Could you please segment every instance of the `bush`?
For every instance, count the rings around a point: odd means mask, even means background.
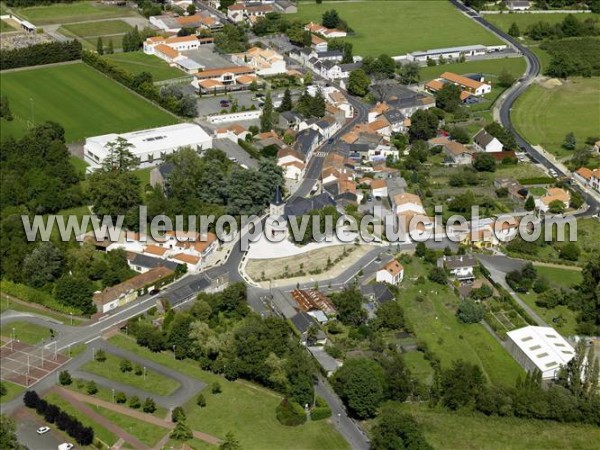
[[[289,426],[298,426],[304,424],[306,421],[306,414],[303,408],[298,404],[285,398],[281,402],[276,409],[276,415],[277,419],[282,425]]]
[[[80,42],[76,40],[62,42],[51,42],[36,44],[26,47],[0,51],[0,66],[3,70],[16,68],[50,64],[81,59],[82,47]]]
[[[133,395],[135,396],[130,397],[128,405],[132,408],[135,409],[139,409],[141,406],[141,402],[138,396]]]
[[[484,309],[482,305],[478,303],[471,299],[466,299],[461,301],[456,314],[459,321],[466,324],[479,323],[483,319],[484,315]]]
[[[325,407],[316,407],[311,410],[311,412],[310,416],[312,421],[316,421],[325,419],[331,417],[332,413],[331,409],[327,406],[323,406]]]
[[[206,405],[206,400],[204,395],[203,394],[199,394],[197,398],[196,403],[199,407],[205,407]]]
[[[0,290],[6,294],[13,296],[28,302],[39,304],[55,311],[67,314],[72,313],[75,315],[81,315],[82,311],[78,308],[68,307],[59,303],[56,299],[49,294],[43,291],[35,289],[25,285],[3,280],[0,283]]]
[[[447,275],[444,269],[442,268],[437,267],[433,267],[430,271],[428,276],[429,280],[442,285],[445,285],[447,281]]]
[[[115,402],[119,404],[123,404],[126,403],[127,399],[126,394],[123,392],[117,392],[115,395]]]
[[[95,357],[94,359],[99,362],[105,362],[107,358],[105,353],[104,350],[100,349],[95,352]]]
[[[143,373],[143,369],[141,365],[137,364],[136,363],[133,370],[135,375],[137,376],[141,376]]]
[[[211,385],[211,390],[212,394],[219,394],[223,391],[222,390],[220,383],[217,381]]]
[[[142,408],[145,413],[149,413],[151,414],[155,412],[157,408],[155,402],[152,398],[149,397],[145,399],[145,400]]]
[[[69,385],[72,383],[72,379],[70,374],[66,369],[65,371],[61,371],[59,375],[59,383],[64,386]]]
[[[120,371],[124,373],[129,372],[131,372],[133,368],[131,363],[130,361],[126,359],[122,359],[120,363]]]
[[[89,381],[86,387],[86,392],[90,395],[95,395],[98,391],[98,389],[95,382],[93,381]]]
[[[172,410],[171,419],[174,423],[181,421],[185,421],[186,419],[186,415],[184,410],[181,406],[177,406]]]

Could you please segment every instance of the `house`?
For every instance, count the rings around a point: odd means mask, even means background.
[[[280,128],[285,129],[289,129],[298,130],[299,126],[302,121],[302,117],[300,114],[293,111],[285,111],[280,113],[279,114],[279,122],[278,124]]]
[[[454,141],[449,141],[443,146],[446,157],[447,163],[455,165],[471,165],[473,161],[473,154],[474,152],[458,142]]]
[[[188,51],[197,49],[204,45],[208,45],[213,43],[213,38],[200,38],[194,35],[188,36],[173,36],[169,37],[157,36],[153,36],[146,39],[143,44],[143,52],[151,55],[156,53],[156,48],[160,45],[168,47],[178,52]]]
[[[127,259],[129,267],[133,270],[140,273],[145,273],[154,268],[159,267],[165,267],[173,271],[177,270],[178,263],[173,261],[168,260],[161,258],[153,257],[146,254],[131,252],[127,252]]]
[[[285,208],[285,217],[294,216],[302,216],[313,210],[318,210],[328,206],[336,206],[335,202],[329,194],[325,193],[322,193],[309,198],[295,197],[286,203]]]
[[[307,161],[311,158],[314,151],[321,143],[323,139],[321,133],[312,128],[308,128],[299,132],[296,136],[296,140],[293,145],[294,149],[304,155],[305,161]]]
[[[437,266],[447,270],[459,281],[471,280],[475,278],[474,272],[474,268],[476,265],[476,260],[471,254],[465,254],[467,255],[444,256],[437,260]]]
[[[298,10],[297,6],[294,2],[287,0],[275,0],[274,5],[276,10],[284,14],[294,14],[298,12]]]
[[[575,355],[575,350],[557,331],[550,327],[529,326],[506,332],[507,339],[506,343],[507,349],[513,357],[526,371],[531,372],[538,370],[541,372],[543,380],[548,380],[555,379],[561,367],[566,366]]]
[[[389,107],[395,109],[409,119],[417,110],[426,110],[435,106],[435,100],[433,96],[425,94],[421,92],[417,92],[404,86],[392,83],[387,83],[390,85],[385,88],[389,93],[386,102]]]
[[[312,128],[317,131],[322,135],[324,139],[328,139],[333,136],[338,132],[342,125],[341,123],[336,121],[332,116],[326,116],[311,125],[311,129]]]
[[[527,0],[505,0],[505,2],[506,6],[509,11],[525,11],[530,9],[531,7],[531,2]]]
[[[314,64],[313,69],[323,77],[329,80],[345,79],[349,77],[351,71],[355,70],[361,67],[362,63],[353,63],[341,64],[336,60],[324,59]],[[337,59],[337,53],[335,58]]]
[[[399,262],[394,259],[388,263],[376,272],[376,282],[382,282],[398,286],[402,282],[404,275],[404,268]]]
[[[231,59],[235,64],[246,65],[254,69],[257,75],[262,76],[269,76],[287,73],[286,63],[283,56],[276,52],[270,49],[265,49],[257,47],[253,47],[244,52],[231,55]]]
[[[295,180],[299,180],[303,176],[306,166],[304,160],[304,155],[289,147],[284,147],[279,150],[277,156],[277,164],[284,169],[284,178]]]
[[[575,179],[584,185],[590,187],[600,193],[600,169],[596,169],[592,170],[584,167],[580,168],[574,173],[573,178]]]
[[[258,18],[263,17],[267,14],[275,11],[274,5],[268,4],[245,4],[237,3],[229,6],[227,9],[227,15],[228,19],[237,24],[247,22],[252,25]]]
[[[326,295],[317,289],[310,289],[302,290],[296,289],[291,292],[293,298],[298,305],[301,311],[307,312],[316,310],[321,311],[327,315],[336,315],[336,310],[333,304]]]
[[[419,196],[415,194],[405,192],[403,193],[397,194],[390,198],[393,214],[399,214],[406,211],[414,211],[423,214],[425,213],[421,200]]]
[[[181,147],[188,146],[198,151],[212,147],[212,137],[206,133],[202,127],[193,123],[183,123],[179,124],[121,134],[114,133],[87,138],[83,147],[84,159],[92,170],[99,168],[110,154],[110,144],[120,138],[131,144],[129,151],[140,160],[139,168],[152,167],[162,162],[167,155],[174,152]]]
[[[497,138],[493,136],[483,129],[482,128],[473,138],[473,144],[476,150],[479,151],[489,153],[501,152],[503,149],[503,145]]]
[[[466,91],[473,95],[480,96],[491,92],[492,88],[491,85],[480,81],[477,81],[471,78],[460,75],[450,72],[445,72],[440,75],[440,79],[458,86],[464,91]]]
[[[381,179],[373,179],[370,184],[371,194],[376,198],[383,198],[388,196],[387,180]]]
[[[98,312],[106,313],[120,306],[122,306],[134,300],[140,295],[142,295],[154,288],[161,286],[170,280],[174,271],[163,266],[159,266],[131,278],[121,283],[105,289],[101,292],[98,292],[93,295],[93,303],[96,305]]]
[[[223,28],[223,24],[219,20],[217,16],[205,10],[204,11],[200,11],[193,15],[183,16],[178,16],[166,14],[158,16],[150,16],[149,20],[151,24],[159,29],[168,33],[176,34],[182,29],[186,29],[201,30],[201,29],[214,31]]]
[[[314,34],[320,35],[326,38],[342,38],[348,36],[346,31],[333,28],[328,28],[322,25],[311,22],[304,26],[305,31],[308,31]]]
[[[254,69],[246,66],[233,66],[204,70],[193,75],[194,79],[191,83],[193,87],[203,93],[214,93],[220,91],[226,90],[228,86],[235,86],[238,88],[248,88],[251,84],[257,80]]]
[[[375,283],[369,283],[360,287],[362,295],[372,302],[376,302],[380,305],[388,302],[394,300],[395,296],[390,290],[387,284],[382,282],[382,283],[377,282]]]
[[[594,151],[600,153],[600,140],[599,140],[595,142],[593,148]]]
[[[328,49],[328,42],[325,40],[314,34],[311,34],[311,48],[312,48],[317,52],[326,52]]]
[[[561,201],[564,205],[565,209],[569,208],[570,202],[571,197],[570,192],[562,188],[548,188],[545,195],[535,200],[536,207],[543,212],[548,212],[550,208],[550,204],[555,201]]]
[[[228,139],[236,144],[240,139],[245,140],[248,135],[251,134],[247,129],[242,126],[238,124],[232,124],[225,127],[217,128],[214,132],[214,139]]]
[[[515,179],[513,178],[499,178],[494,181],[494,187],[497,189],[506,188],[508,191],[509,196],[514,200],[520,202],[525,200],[528,195],[528,190]]]
[[[338,90],[332,87],[330,89],[326,89],[324,93],[325,98],[328,104],[342,111],[345,118],[350,118],[354,117],[354,108],[344,95]]]

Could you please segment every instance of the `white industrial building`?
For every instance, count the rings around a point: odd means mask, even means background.
[[[554,379],[561,366],[566,365],[575,355],[575,351],[571,345],[556,331],[552,327],[528,326],[508,332],[507,348],[518,363],[528,371],[532,372],[537,369],[541,371],[543,380]]]
[[[409,61],[425,62],[429,59],[438,60],[442,57],[446,59],[457,59],[463,55],[467,58],[475,56],[481,56],[491,52],[503,50],[507,48],[507,45],[484,46],[485,45],[472,45],[468,46],[464,46],[433,49],[425,51],[418,51],[407,54],[406,57]]]
[[[101,167],[102,163],[109,154],[108,143],[113,142],[118,138],[123,138],[132,145],[129,149],[133,155],[140,158],[140,168],[155,166],[161,162],[165,156],[172,153],[182,147],[188,146],[198,151],[212,147],[212,137],[203,130],[199,125],[191,123],[184,123],[175,125],[121,134],[113,133],[95,137],[87,138],[84,147],[84,158],[92,170]]]

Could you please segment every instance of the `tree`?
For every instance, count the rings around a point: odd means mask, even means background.
[[[560,200],[553,200],[549,205],[548,211],[553,214],[563,214],[565,210],[565,203]]]
[[[475,156],[472,164],[475,169],[480,172],[494,172],[496,169],[496,162],[495,158],[491,155],[487,153],[480,153]]]
[[[409,133],[410,141],[413,142],[419,140],[427,141],[436,135],[439,123],[439,119],[433,112],[426,110],[417,110],[411,117],[411,126],[409,129]]]
[[[436,107],[450,113],[455,112],[462,103],[460,97],[461,91],[460,87],[451,83],[446,83],[440,90],[435,93]]]
[[[433,267],[429,272],[428,276],[429,280],[439,284],[444,285],[447,283],[447,275],[444,269],[439,267]]]
[[[266,93],[266,94],[261,116],[260,119],[260,128],[262,132],[268,132],[272,130],[273,126],[273,105],[271,97],[270,91]]]
[[[220,444],[219,449],[220,450],[241,450],[241,445],[232,432],[228,432],[226,435],[225,440]]]
[[[427,249],[426,245],[422,242],[418,242],[416,246],[415,253],[416,256],[419,257],[424,257],[426,253]]]
[[[508,34],[513,37],[519,37],[521,36],[521,32],[516,22],[513,22],[510,27],[508,31]]]
[[[28,408],[33,409],[37,408],[37,404],[40,402],[40,398],[36,391],[26,391],[23,398],[24,405]]]
[[[186,421],[186,415],[184,410],[181,406],[177,406],[172,410],[171,417],[172,422]]]
[[[86,390],[87,394],[91,395],[95,395],[98,391],[98,389],[96,383],[92,380],[91,380],[87,383],[86,388]]]
[[[284,92],[284,96],[283,96],[281,104],[278,108],[277,111],[279,112],[283,112],[292,110],[293,106],[293,104],[290,89],[286,88]]]
[[[563,144],[564,149],[573,150],[576,148],[577,143],[576,138],[573,132],[569,132],[565,137]]]
[[[192,431],[188,425],[187,425],[185,420],[181,420],[183,421],[178,421],[170,436],[175,440],[183,442],[192,439],[193,435]]]
[[[4,384],[5,383],[0,381],[0,397],[3,396],[7,395],[8,390],[7,389],[6,385]]]
[[[7,450],[19,450],[23,448],[19,443],[17,439],[16,431],[16,427],[14,421],[8,416],[4,414],[0,414],[0,448]]]
[[[211,386],[211,393],[217,395],[215,394],[219,394],[222,392],[222,388],[219,382],[217,381],[215,381]]]
[[[106,54],[114,54],[114,47],[112,39],[110,39],[108,43],[108,48],[107,46]]]
[[[453,361],[451,368],[446,370],[442,373],[442,401],[443,405],[453,410],[473,404],[485,386],[485,378],[478,365],[466,362],[462,360]]]
[[[466,324],[479,323],[483,320],[484,314],[484,309],[482,305],[478,303],[471,299],[465,299],[460,302],[456,314],[459,321]]]
[[[204,395],[203,394],[199,394],[196,400],[196,404],[200,407],[202,408],[206,406],[206,400]]]
[[[559,252],[559,258],[570,261],[577,261],[581,255],[581,251],[578,245],[574,242],[568,242],[561,246]]]
[[[535,208],[535,201],[532,195],[529,195],[526,200],[524,206],[525,210],[528,211],[533,211]]]
[[[450,138],[462,144],[468,144],[470,139],[469,135],[466,129],[458,126],[453,126],[450,131]]]
[[[331,28],[336,28],[339,26],[340,22],[340,18],[336,10],[332,8],[332,10],[325,11],[322,15],[322,19],[321,23],[324,27]]]
[[[499,75],[498,80],[498,84],[503,87],[507,88],[513,85],[515,81],[515,77],[509,72],[505,69],[503,69]]]
[[[59,377],[59,384],[65,386],[65,385],[69,385],[72,383],[72,379],[70,374],[68,370],[65,370],[60,372]]]
[[[99,55],[103,55],[104,53],[104,49],[102,37],[98,37],[97,42],[96,48]]]
[[[121,359],[119,366],[121,372],[125,373],[127,372],[131,372],[133,369],[132,363],[129,360],[125,359]]]
[[[147,397],[144,402],[142,408],[145,413],[153,414],[156,410],[156,405],[155,401],[151,398]]]
[[[41,242],[23,261],[23,276],[29,286],[36,288],[40,288],[47,284],[57,279],[62,273],[64,269],[64,257],[61,251],[50,242]]]
[[[115,402],[119,404],[123,404],[126,403],[127,399],[127,397],[125,393],[121,391],[120,391],[115,394]]]
[[[350,72],[347,89],[350,94],[360,97],[363,97],[368,94],[371,81],[369,77],[363,69],[357,69]]]
[[[373,360],[368,358],[360,357],[347,360],[343,366],[336,371],[333,380],[333,385],[336,391],[348,409],[348,411],[352,416],[362,420],[372,417],[376,414],[377,409],[384,398],[384,389],[385,381],[383,368]]]
[[[102,163],[103,169],[106,172],[115,171],[121,173],[130,171],[136,168],[140,164],[140,160],[138,157],[134,156],[130,149],[133,145],[125,139],[121,137],[117,137],[116,140],[107,143],[105,147],[109,151]]]
[[[135,396],[130,397],[128,404],[132,409],[139,409],[141,406],[141,402],[139,398],[140,397],[133,395]]]
[[[93,314],[97,310],[92,300],[93,294],[93,290],[88,279],[80,276],[65,275],[56,281],[54,288],[54,296],[59,303],[79,309],[85,314]]]
[[[186,11],[189,15],[195,15],[197,10],[196,11],[196,6],[193,4],[191,4],[187,6]]]
[[[362,306],[364,299],[359,290],[354,287],[352,288],[347,288],[343,291],[332,295],[332,300],[336,307],[337,311],[337,317],[339,321],[346,325],[358,326],[366,321],[366,313]]]
[[[400,83],[408,85],[419,82],[421,78],[420,73],[420,67],[418,63],[414,62],[409,62],[401,66],[399,73]]]
[[[371,450],[398,450],[402,449],[423,450],[432,450],[433,448],[426,440],[419,424],[412,416],[403,412],[398,405],[391,404],[383,407],[381,412],[376,421],[371,433],[372,437],[371,446]]]
[[[395,301],[390,301],[379,306],[376,313],[377,321],[378,326],[388,329],[395,330],[401,329],[405,325],[404,312],[401,305]]]

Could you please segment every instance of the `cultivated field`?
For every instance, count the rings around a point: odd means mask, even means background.
[[[36,25],[61,24],[79,22],[89,20],[103,19],[133,16],[140,17],[135,10],[124,7],[101,5],[95,2],[89,1],[82,1],[70,3],[62,3],[45,6],[38,6],[14,9],[19,16],[24,18]]]
[[[67,142],[82,140],[87,137],[114,132],[125,132],[177,123],[177,119],[81,62],[59,66],[37,68],[0,74],[1,94],[8,96],[11,109],[15,118],[12,122],[1,121],[2,138],[22,135],[32,122],[38,123],[48,120],[56,121],[65,128]]]
[[[354,44],[354,54],[364,56],[377,56],[383,53],[393,56],[402,55],[412,51],[454,46],[479,44],[488,45],[502,43],[498,39],[462,14],[448,2],[428,1],[365,1],[330,4],[326,2],[322,4],[310,3],[299,3],[299,13],[289,18],[298,18],[304,21],[320,22],[323,12],[330,9],[336,9],[340,16],[357,34],[347,39]]]
[[[74,37],[81,41],[84,48],[96,50],[98,37],[102,37],[104,48],[107,48],[109,41],[112,41],[114,50],[122,48],[122,36],[133,29],[129,24],[121,20],[109,20],[105,21],[84,23],[79,23],[61,26],[58,30],[62,35]]]
[[[575,78],[563,82],[558,86],[549,87],[547,82],[543,85],[537,84],[532,85],[517,101],[513,110],[513,119],[518,130],[530,143],[542,145],[545,149],[559,156],[567,156],[572,153],[561,147],[567,133],[574,132],[579,144],[583,144],[587,137],[599,135],[600,127],[600,78],[595,77],[587,79]]]
[[[506,14],[492,14],[484,15],[485,20],[497,26],[507,33],[512,23],[516,23],[518,26],[522,34],[524,34],[528,27],[541,21],[555,24],[563,21],[568,14],[561,13],[543,14],[525,14],[521,13],[515,14],[508,13]],[[589,19],[600,20],[600,14],[584,14],[574,14],[581,21]]]
[[[161,81],[170,79],[183,77],[188,75],[180,70],[169,66],[168,63],[155,56],[148,55],[140,51],[138,52],[117,53],[110,55],[105,55],[105,57],[116,65],[129,72],[135,74],[142,72],[147,72],[152,75],[154,81]]]
[[[542,449],[570,449],[591,450],[597,448],[597,443],[600,439],[600,429],[591,425],[568,424],[512,418],[490,417],[475,413],[470,414],[429,408],[425,405],[411,404],[404,403],[402,409],[413,414],[422,427],[426,438],[434,448],[455,449],[517,450]]]

